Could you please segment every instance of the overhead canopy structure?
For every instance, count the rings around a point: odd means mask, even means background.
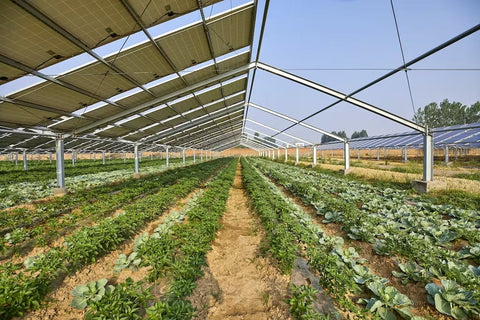
[[[28,74],[43,78],[42,82],[20,90],[1,98],[0,129],[3,133],[0,148],[5,152],[21,149],[52,150],[56,147],[53,138],[60,134],[69,140],[65,144],[66,148],[90,147],[86,140],[93,142],[96,150],[120,150],[137,143],[147,148],[154,144],[199,148],[209,146],[206,137],[214,137],[214,133],[233,129],[242,124],[243,106],[247,85],[255,19],[256,3],[250,2],[206,19],[203,7],[219,1],[157,1],[153,2],[121,1],[61,1],[54,5],[47,1],[32,2],[16,0],[7,3],[2,13],[1,29],[8,43],[0,49],[0,74],[2,84]],[[181,16],[198,9],[203,19],[154,38],[148,30],[153,26]],[[95,53],[94,48],[132,34],[139,31],[148,39],[133,46],[103,57]],[[42,73],[41,69],[81,53],[89,54],[95,60],[54,77]],[[205,139],[192,141],[200,133]]]
[[[250,100],[257,68],[335,98],[336,102],[317,111],[308,117],[298,120],[265,108],[270,113],[294,123],[282,130],[264,125],[276,135],[289,135],[283,131],[297,125],[331,136],[336,135],[303,122],[309,118],[343,101],[415,130],[422,139],[425,150],[430,150],[432,145],[431,133],[425,127],[352,96],[383,80],[479,30],[480,24],[470,29],[350,93],[343,93],[259,61],[259,57],[270,0],[265,0],[261,22],[255,26],[259,10],[257,0],[211,15],[206,15],[206,11],[212,12],[215,5],[226,2],[215,0],[102,1],[88,0],[82,1],[70,0],[48,1],[10,0],[2,4],[0,29],[4,42],[0,48],[0,85],[32,76],[42,81],[0,97],[0,153],[30,150],[41,152],[86,150],[91,151],[123,152],[129,150],[176,147],[219,151],[241,145],[260,150],[288,145],[287,141],[277,144],[252,140],[248,133],[248,107],[261,108]],[[430,152],[425,152],[424,180],[431,180],[433,159]],[[152,32],[167,23],[178,22],[179,28],[164,33]],[[50,69],[69,61],[71,70],[50,75]],[[109,43],[122,45],[111,54],[99,54]],[[128,40],[137,36],[144,39],[127,48]],[[197,15],[196,21],[186,24],[183,18],[193,14]],[[71,61],[86,56],[91,60],[81,64]],[[257,47],[253,45],[256,29],[259,33]],[[343,146],[348,156],[349,140],[344,140]],[[308,141],[295,136],[297,141]]]

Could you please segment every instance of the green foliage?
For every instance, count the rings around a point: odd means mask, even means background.
[[[147,306],[148,302],[152,301],[154,297],[153,296],[149,289],[144,288],[142,282],[134,282],[131,278],[127,278],[125,282],[114,287],[110,286],[106,289],[102,297],[98,299],[91,299],[87,301],[89,309],[85,315],[85,320],[121,320],[125,319],[134,320],[143,319],[142,314]]]
[[[118,273],[122,270],[126,268],[130,269],[131,270],[137,270],[141,262],[141,258],[137,258],[138,253],[136,252],[132,252],[128,257],[124,254],[120,254],[118,259],[116,260],[115,265],[113,271],[114,273]]]
[[[427,125],[431,128],[435,128],[462,124],[475,123],[480,121],[480,100],[468,107],[458,102],[449,102],[448,99],[444,99],[439,105],[435,102],[430,103],[423,108],[418,108],[412,120],[421,125]]]
[[[321,143],[324,143],[332,141],[337,141],[336,139],[327,135],[322,135],[321,139]],[[335,132],[337,131],[332,131],[331,133],[344,138],[347,138],[347,133],[346,135],[345,131],[341,131]]]
[[[308,320],[316,320],[329,319],[322,315],[318,313],[314,310],[312,306],[312,302],[316,299],[317,290],[310,286],[302,285],[298,286],[292,285],[290,289],[292,293],[292,297],[286,301],[290,307],[289,310],[291,314],[295,319]]]
[[[356,131],[352,134],[351,139],[366,137],[368,137],[368,134],[366,130],[364,129],[358,132]]]
[[[374,281],[367,283],[367,287],[377,296],[369,299],[362,299],[359,301],[366,304],[366,308],[384,320],[392,320],[397,319],[396,313],[405,319],[410,319],[412,316],[410,309],[408,307],[412,305],[412,301],[406,296],[401,293],[393,286],[386,286],[381,282]]]
[[[443,279],[441,280],[442,287],[432,283],[427,284],[425,288],[428,293],[428,301],[435,306],[438,311],[444,314],[450,315],[456,319],[468,319],[469,316],[480,315],[480,303],[477,293],[477,298],[473,298],[473,293],[462,288],[454,281]]]
[[[403,279],[402,282],[404,285],[410,281],[415,282],[425,282],[430,280],[431,276],[426,269],[423,268],[414,262],[409,261],[405,264],[399,264],[399,268],[401,272],[394,270],[392,272],[393,276]]]
[[[75,297],[72,300],[71,306],[77,309],[85,309],[90,301],[98,301],[102,299],[106,292],[113,291],[114,287],[110,285],[106,287],[108,280],[104,278],[97,281],[91,281],[85,285],[80,285],[74,288],[71,294]]]

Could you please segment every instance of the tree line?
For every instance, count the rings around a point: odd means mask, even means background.
[[[429,128],[435,128],[474,123],[480,122],[480,100],[468,107],[459,102],[451,102],[447,99],[445,99],[439,103],[433,102],[422,108],[417,109],[412,119],[416,123],[423,126],[428,125]],[[365,129],[358,132],[356,131],[351,135],[351,139],[364,137],[368,137],[367,131]],[[336,139],[326,135],[322,135],[321,143],[336,141]],[[347,138],[347,135],[345,131],[333,131],[331,132],[343,138]]]

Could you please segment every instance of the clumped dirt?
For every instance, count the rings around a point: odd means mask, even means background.
[[[262,241],[265,237],[263,230],[259,228],[260,222],[252,213],[248,205],[248,199],[243,188],[241,176],[241,167],[239,163],[227,205],[227,209],[221,221],[222,226],[212,246],[213,250],[209,252],[207,256],[208,268],[204,268],[205,276],[199,281],[191,299],[198,312],[199,319],[287,319],[291,319],[288,310],[288,306],[284,301],[288,296],[289,276],[281,275],[270,259],[261,255],[260,249]]]

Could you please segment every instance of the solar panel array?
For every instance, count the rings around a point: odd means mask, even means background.
[[[243,108],[238,105],[245,101],[255,20],[256,2],[249,2],[209,17],[202,14],[202,19],[156,37],[151,36],[149,28],[219,2],[190,0],[128,1],[61,0],[53,2],[44,0],[34,1],[15,0],[5,3],[0,13],[0,30],[4,41],[0,51],[0,83],[5,83],[29,74],[41,77],[43,81],[0,98],[0,151],[4,153],[24,148],[47,151],[54,150],[53,138],[59,134],[69,137],[65,141],[67,152],[71,141],[91,139],[91,144],[82,142],[82,148],[133,148],[134,143],[144,144],[143,148],[150,148],[152,144],[162,145],[168,143],[179,147],[210,148],[217,145],[215,133],[228,130],[234,131],[243,121]],[[54,77],[44,74],[39,70],[85,52],[95,60]],[[92,50],[114,40],[121,39],[136,32],[142,33],[147,40],[106,56],[99,56]],[[196,140],[198,133],[207,139]],[[175,131],[175,139],[169,137]]]
[[[433,134],[434,148],[443,148],[446,146],[454,146],[472,148],[480,148],[480,123],[474,123],[472,124],[458,125],[454,126],[437,128],[430,130]],[[353,139],[349,140],[351,149],[369,149],[388,148],[392,149],[407,148],[423,148],[423,135],[413,131],[395,134],[383,135]],[[344,145],[340,142],[330,142],[318,146],[319,150],[343,149]]]

